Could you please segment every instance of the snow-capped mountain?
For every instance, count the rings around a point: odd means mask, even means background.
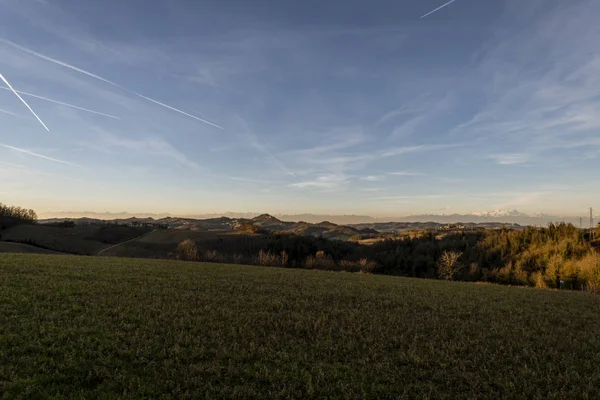
[[[482,217],[520,217],[533,216],[522,213],[515,209],[511,209],[513,210],[496,210],[481,212],[473,212],[472,215]]]

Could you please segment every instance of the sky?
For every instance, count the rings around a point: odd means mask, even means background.
[[[582,215],[599,200],[600,129],[600,3],[596,0],[456,0],[445,5],[445,0],[300,1],[290,0],[107,0],[100,2],[61,0],[0,0],[0,163],[0,202],[33,208],[41,215],[62,211],[95,211],[186,214],[239,212],[354,214],[378,216],[466,213],[503,209],[559,215]]]

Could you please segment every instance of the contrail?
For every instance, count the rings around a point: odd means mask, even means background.
[[[54,103],[65,106],[80,110],[99,115],[119,120],[122,118],[100,112],[85,108],[66,103],[56,100],[25,92],[21,91],[15,91],[22,95],[28,96]],[[9,90],[11,89],[4,87],[0,86],[0,89]]]
[[[243,126],[245,135],[248,139],[252,145],[254,147],[265,154],[270,158],[287,174],[294,177],[297,177],[297,175],[286,167],[282,161],[278,158],[264,145],[259,141],[256,135],[250,128],[246,121],[241,116],[237,115],[235,116]]]
[[[0,108],[0,113],[2,113],[13,116],[17,117],[18,115],[9,111],[1,109]]]
[[[51,161],[55,162],[69,165],[73,165],[72,163],[65,161],[56,159],[39,154],[23,149],[3,144],[0,144],[0,146],[19,152],[37,157]]]
[[[44,123],[33,110],[21,96],[14,89],[1,73],[0,74],[0,78],[8,87],[21,101],[30,111],[37,119],[48,132],[50,131],[46,125]]]
[[[431,11],[427,13],[420,17],[421,19],[426,17],[447,6],[451,4],[457,0],[450,0],[450,1]]]
[[[182,114],[212,126],[223,130],[224,128],[220,126],[208,121],[182,111],[168,105],[152,99],[135,92],[125,89],[126,90],[140,97],[149,101],[167,108]]]
[[[96,79],[123,90],[140,97],[151,102],[187,116],[220,129],[224,129],[224,128],[213,123],[192,115],[168,105],[140,94],[124,87],[116,83],[104,78],[90,72],[61,61],[44,55],[42,54],[26,48],[8,40],[0,38],[0,42],[4,43],[10,46],[26,53],[75,71]]]
[[[96,75],[84,70],[50,57],[46,56],[42,54],[26,48],[8,40],[4,39],[0,39],[0,41],[12,47],[22,51],[29,54],[57,64],[62,66],[76,71],[107,83],[118,87],[122,87],[115,83]]]
[[[0,164],[2,164],[10,166],[16,168],[22,169],[26,169],[27,168],[21,165],[7,162],[3,161],[0,161]]]

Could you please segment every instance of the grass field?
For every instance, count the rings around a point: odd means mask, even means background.
[[[589,294],[306,270],[97,257],[0,254],[0,391],[3,399],[56,398],[372,398],[481,398],[600,398],[600,297]]]

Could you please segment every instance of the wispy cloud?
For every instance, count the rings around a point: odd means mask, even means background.
[[[15,90],[18,93],[22,95],[31,97],[50,102],[68,107],[91,113],[98,115],[104,116],[110,118],[120,120],[120,118],[115,116],[85,108],[60,101],[41,96],[21,91]],[[10,88],[0,86],[0,89],[10,90]]]
[[[122,138],[115,135],[104,132],[99,132],[99,144],[100,148],[113,148],[131,151],[147,156],[159,156],[171,159],[181,165],[189,167],[195,170],[201,170],[200,166],[196,163],[190,160],[185,154],[178,150],[169,143],[162,139],[157,137],[150,137],[139,139],[134,139]]]
[[[246,120],[237,114],[235,117],[240,124],[244,135],[249,141],[253,147],[261,152],[266,155],[278,165],[282,171],[291,176],[296,177],[296,174],[284,165],[284,164],[279,158],[275,156],[273,152],[259,140],[258,136],[249,126]]]
[[[442,9],[455,2],[457,0],[450,0],[450,1],[425,14],[420,17],[421,19],[426,17]]]
[[[530,160],[530,156],[526,154],[522,153],[514,153],[510,154],[493,154],[488,157],[494,160],[499,164],[504,165],[517,165],[526,163]]]
[[[74,165],[72,163],[62,160],[35,153],[28,150],[8,145],[4,144],[0,144],[0,146],[11,150],[17,152],[29,155],[47,160],[63,164],[72,165]]]
[[[379,125],[393,119],[398,116],[406,113],[406,105],[404,104],[399,108],[388,112],[379,118],[379,119],[375,124],[375,125]]]
[[[18,99],[24,104],[40,123],[46,130],[47,131],[49,131],[49,129],[40,118],[33,110],[29,105],[19,94],[10,84],[0,72],[0,79],[8,86],[9,90],[13,92]]]
[[[390,172],[386,173],[389,175],[396,176],[424,176],[425,174],[421,172],[405,171],[395,171],[394,172]]]
[[[600,125],[598,87],[600,83],[600,58],[595,51],[600,28],[596,22],[600,4],[592,2],[551,2],[545,7],[541,7],[542,2],[538,2],[533,20],[521,28],[501,37],[502,41],[493,40],[483,44],[480,51],[472,58],[474,74],[484,82],[480,89],[485,98],[489,99],[469,120],[453,129],[450,134],[470,138],[477,141],[480,148],[494,149],[499,148],[503,157],[492,153],[491,158],[504,165],[520,165],[533,158],[543,163],[551,158],[539,156],[544,152],[568,148],[570,143],[584,142],[597,136]],[[527,155],[522,155],[523,149],[527,149]],[[558,30],[562,35],[555,35]]]
[[[297,188],[313,188],[330,189],[334,189],[339,187],[349,181],[348,177],[341,175],[330,174],[317,177],[315,180],[310,181],[306,181],[290,184],[289,186]]]
[[[26,168],[25,166],[18,164],[16,164],[8,162],[2,161],[0,159],[0,164],[6,165],[15,168],[22,169]]]
[[[0,39],[0,42],[4,43],[12,47],[31,55],[56,64],[83,74],[106,83],[112,86],[119,88],[148,101],[199,121],[220,129],[224,129],[223,127],[206,120],[198,117],[176,108],[126,88],[116,83],[85,70],[74,66],[70,64],[42,54],[24,47],[6,39]]]
[[[264,184],[271,184],[274,182],[264,180],[247,178],[234,176],[229,176],[228,179],[241,182],[255,183]]]
[[[386,150],[381,153],[380,157],[391,157],[406,154],[418,152],[422,152],[447,149],[464,146],[461,144],[440,144],[438,145],[424,145],[408,146],[391,148],[390,150]]]
[[[361,177],[358,179],[371,182],[375,182],[384,180],[386,178],[383,176],[374,175],[371,175],[367,176]]]
[[[288,155],[294,155],[304,157],[317,157],[327,153],[335,152],[341,150],[348,149],[368,141],[368,137],[364,133],[361,128],[344,128],[342,129],[337,129],[332,132],[328,132],[322,136],[327,137],[330,143],[314,147],[295,150],[288,152]]]
[[[435,194],[413,195],[408,195],[390,196],[376,197],[370,199],[372,200],[412,200],[435,199],[440,199],[460,197],[460,194],[448,193],[450,194]]]

